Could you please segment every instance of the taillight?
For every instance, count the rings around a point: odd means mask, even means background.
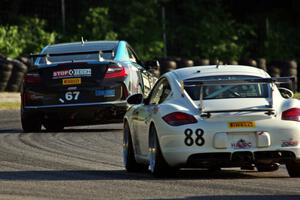
[[[123,66],[113,65],[112,66],[108,66],[106,73],[104,78],[113,78],[126,77],[127,75],[127,73],[124,67]]]
[[[296,121],[300,122],[300,108],[292,108],[290,109],[289,109],[283,112],[282,115],[282,120],[289,120]]]
[[[29,84],[37,84],[41,82],[41,79],[39,74],[35,73],[27,73],[24,77],[24,83]]]
[[[171,113],[162,117],[165,122],[172,126],[178,126],[188,124],[197,123],[197,121],[195,117],[191,115],[181,112],[175,112]]]

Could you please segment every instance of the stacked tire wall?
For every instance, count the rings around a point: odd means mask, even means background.
[[[281,60],[268,61],[264,58],[250,59],[240,60],[238,61],[234,60],[222,61],[215,59],[210,60],[206,58],[192,60],[192,59],[173,57],[164,58],[158,59],[160,66],[160,75],[173,70],[186,67],[198,66],[209,65],[218,65],[216,64],[222,65],[227,64],[240,65],[244,65],[256,67],[268,72],[272,78],[273,77],[291,76],[295,77],[295,81],[293,84],[281,85],[290,89],[294,91],[300,91],[300,85],[299,78],[297,62],[295,60],[279,61]]]
[[[12,92],[19,92],[21,88],[22,83],[24,76],[27,72],[27,71],[31,64],[30,65],[29,59],[25,58],[21,58],[20,60],[7,58],[1,55],[0,56],[0,92],[5,92],[3,91]]]

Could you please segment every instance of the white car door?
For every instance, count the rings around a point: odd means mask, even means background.
[[[167,98],[171,91],[170,86],[166,78],[162,78],[154,87],[153,90],[148,99],[148,101],[145,105],[140,107],[136,112],[138,112],[137,128],[138,136],[139,143],[142,156],[147,156],[148,154],[148,143],[149,131],[151,119],[153,114],[156,114],[159,108],[159,104],[160,104]]]

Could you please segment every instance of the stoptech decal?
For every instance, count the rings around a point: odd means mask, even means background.
[[[53,74],[53,79],[63,78],[76,77],[90,77],[91,75],[91,69],[68,69],[70,70],[66,70],[54,71]]]

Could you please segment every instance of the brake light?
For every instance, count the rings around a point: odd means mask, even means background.
[[[104,78],[113,78],[126,77],[128,75],[124,67],[123,66],[113,65],[114,66],[110,66],[108,67]]]
[[[29,73],[25,75],[24,78],[24,83],[29,84],[37,84],[41,82],[41,79],[39,74],[35,73]]]
[[[162,117],[165,122],[172,126],[178,126],[188,124],[197,123],[197,121],[195,117],[191,115],[181,112],[175,112],[171,113]]]
[[[292,108],[290,109],[289,109],[283,112],[282,115],[282,120],[287,120],[296,121],[300,122],[300,108]]]

